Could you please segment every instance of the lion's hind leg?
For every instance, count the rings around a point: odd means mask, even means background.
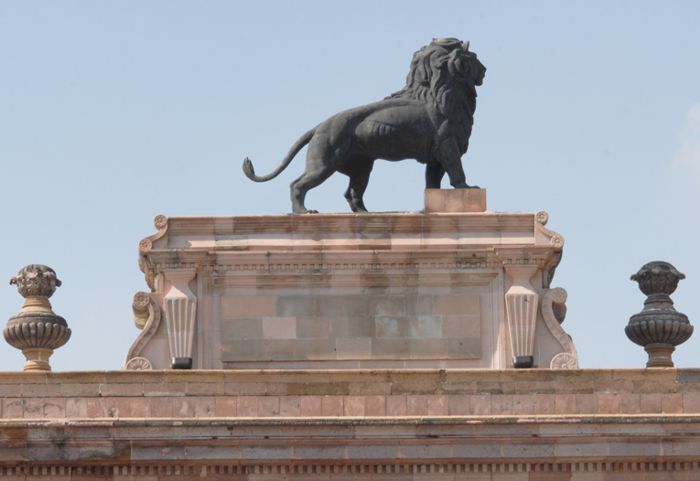
[[[374,159],[363,157],[355,157],[350,160],[347,167],[339,171],[349,176],[350,180],[349,185],[344,195],[350,206],[352,212],[368,212],[363,200],[363,196],[368,184],[371,172],[373,167]]]
[[[316,213],[319,211],[307,209],[304,204],[306,195],[309,190],[319,185],[331,176],[336,171],[332,168],[325,165],[321,162],[309,162],[307,159],[307,169],[302,175],[291,183],[290,188],[293,213],[297,214],[310,213]]]

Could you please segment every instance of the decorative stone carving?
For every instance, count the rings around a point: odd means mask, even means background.
[[[538,300],[539,296],[530,283],[530,279],[537,271],[537,266],[531,265],[524,265],[520,266],[505,266],[506,273],[512,277],[513,283],[506,293],[505,297],[511,347],[513,355],[513,365],[517,368],[529,368],[533,366],[534,358],[534,349],[535,329],[537,317]]]
[[[676,270],[674,266],[669,263],[661,261],[654,261],[646,264],[635,274],[631,276],[631,280],[638,282],[640,290],[648,296],[644,303],[644,308],[640,313],[633,315],[625,329],[626,336],[635,343],[644,347],[649,356],[647,367],[673,367],[672,354],[676,346],[686,341],[693,334],[693,327],[689,322],[687,316],[675,310],[670,295],[676,290],[679,280],[684,279],[685,275]]]
[[[154,219],[154,225],[158,231],[154,234],[143,239],[139,243],[139,266],[142,272],[144,272],[147,284],[152,291],[157,291],[155,269],[148,261],[147,257],[153,247],[153,243],[156,242],[167,234],[168,228],[168,218],[161,214],[157,214]]]
[[[561,326],[566,316],[566,305],[567,293],[565,289],[561,288],[554,288],[552,289],[546,289],[542,297],[540,310],[544,321],[547,328],[564,350],[565,351],[555,355],[550,362],[550,368],[555,369],[578,369],[578,358],[576,349],[569,335],[565,332]]]
[[[164,269],[163,273],[166,279],[170,283],[170,287],[163,299],[163,307],[165,314],[168,340],[171,356],[171,367],[175,369],[192,369],[192,356],[197,302],[196,297],[187,285],[194,277],[197,269],[191,268],[180,268],[176,269]]]
[[[578,358],[570,353],[566,352],[562,352],[554,356],[550,364],[550,369],[578,369]]]
[[[18,292],[26,299],[19,313],[10,318],[3,332],[6,341],[14,347],[22,351],[27,360],[24,366],[25,371],[33,370],[50,371],[51,367],[48,361],[54,350],[63,345],[68,341],[71,335],[71,331],[62,317],[55,314],[48,299],[61,284],[54,270],[44,265],[32,264],[21,269],[17,275],[10,280],[10,284],[17,284]]]
[[[143,357],[135,357],[128,360],[125,365],[125,370],[152,370],[152,366],[149,360]]]
[[[129,350],[124,368],[128,370],[137,370],[152,369],[152,364],[147,358],[143,357],[143,351],[146,346],[159,329],[161,324],[161,310],[154,298],[154,294],[143,292],[137,292],[134,296],[132,306],[135,326],[143,331],[140,334]]]

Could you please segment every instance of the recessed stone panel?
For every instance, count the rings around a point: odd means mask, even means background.
[[[457,359],[478,359],[481,354],[481,325],[480,292],[446,293],[442,290],[433,294],[420,293],[415,289],[402,294],[384,294],[365,290],[356,293],[334,294],[323,290],[305,295],[253,296],[233,302],[230,298],[223,301],[229,308],[228,314],[231,318],[222,321],[222,362],[234,362],[328,360],[328,361],[385,359],[406,360]],[[258,312],[267,313],[274,309],[274,315],[255,318],[240,318],[229,310],[235,305],[245,305],[244,313]]]
[[[303,296],[292,295],[240,297],[236,303],[230,298],[222,300],[229,319],[222,320],[222,362],[325,360],[329,361],[385,359],[408,360],[452,359],[478,359],[481,353],[480,346],[481,319],[480,310],[480,294],[467,292],[453,293],[419,294],[417,289],[401,294],[383,294],[365,291],[354,293],[330,294],[323,290]],[[244,305],[243,312],[275,313],[257,318],[241,318],[230,310],[236,305]],[[433,307],[437,307],[432,314],[428,314]]]

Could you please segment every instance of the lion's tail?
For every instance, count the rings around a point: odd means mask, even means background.
[[[279,166],[271,173],[267,175],[261,176],[256,176],[252,162],[248,157],[245,158],[243,164],[243,171],[248,178],[256,182],[266,182],[278,176],[281,172],[285,170],[295,156],[311,139],[316,131],[316,127],[314,127],[297,140],[295,144],[291,148],[287,155]]]

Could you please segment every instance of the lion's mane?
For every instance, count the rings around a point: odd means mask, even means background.
[[[474,84],[456,80],[447,64],[455,53],[462,53],[467,49],[458,39],[447,38],[434,40],[414,53],[404,88],[387,98],[404,98],[432,104],[445,118],[451,125],[453,134],[457,139],[461,151],[465,151],[471,130],[476,104],[476,90]]]

